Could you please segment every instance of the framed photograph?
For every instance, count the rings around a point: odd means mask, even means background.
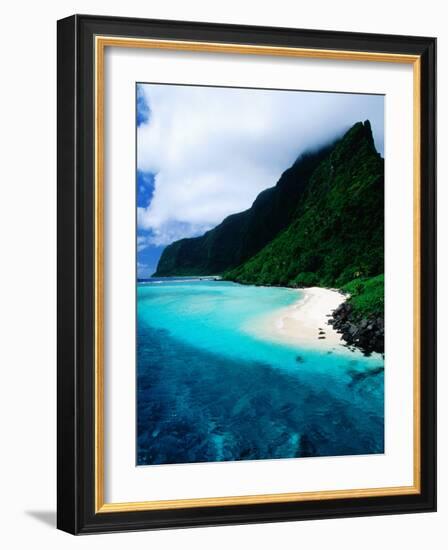
[[[435,511],[435,292],[435,38],[429,38],[75,15],[58,22],[58,527],[72,534]]]

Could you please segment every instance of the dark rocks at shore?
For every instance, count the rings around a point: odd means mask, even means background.
[[[374,316],[360,319],[355,317],[351,304],[348,302],[344,302],[334,311],[331,319],[327,322],[332,325],[335,330],[342,335],[343,340],[350,346],[354,346],[360,349],[367,355],[373,352],[384,353],[384,319],[380,316]]]

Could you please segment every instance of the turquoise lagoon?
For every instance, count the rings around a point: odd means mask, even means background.
[[[284,288],[246,286],[222,281],[187,278],[163,278],[137,283],[137,465],[142,465],[369,454],[384,452],[384,359],[378,355],[367,357],[343,348],[330,352],[317,349],[302,349],[293,345],[273,341],[246,330],[264,316],[294,303],[300,298],[300,291]]]

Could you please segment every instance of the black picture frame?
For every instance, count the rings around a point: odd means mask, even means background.
[[[75,15],[58,21],[58,170],[58,384],[57,416],[58,420],[57,527],[73,534],[314,519],[436,511],[436,189],[436,38],[262,27],[80,15]],[[397,54],[419,56],[421,64],[420,159],[421,272],[420,357],[420,426],[421,485],[419,494],[377,496],[291,502],[96,513],[95,508],[95,389],[94,366],[95,255],[94,116],[94,40],[97,35],[236,44]]]

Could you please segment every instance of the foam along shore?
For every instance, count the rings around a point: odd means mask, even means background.
[[[335,290],[316,287],[299,290],[300,296],[297,302],[288,307],[277,310],[254,325],[249,330],[256,333],[264,338],[296,345],[299,347],[340,351],[344,350],[343,341],[340,334],[336,332],[328,322],[332,312],[342,303],[346,300],[347,296]]]

